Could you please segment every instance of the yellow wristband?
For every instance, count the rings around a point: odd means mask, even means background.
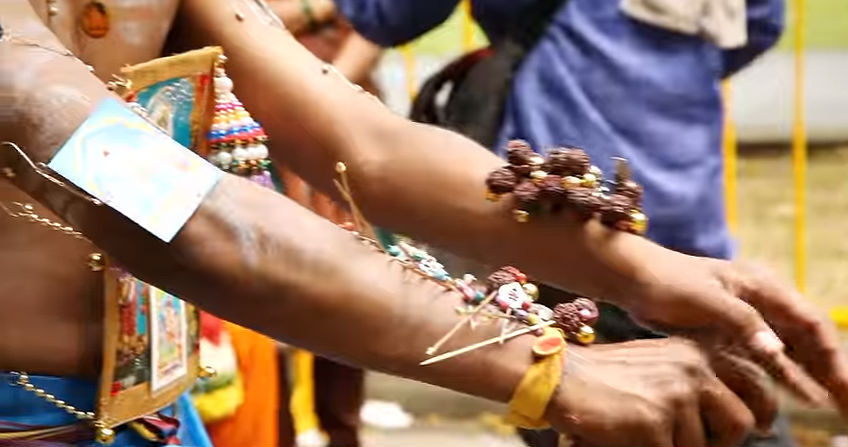
[[[562,356],[567,346],[562,330],[546,327],[544,335],[538,338],[533,348],[534,353],[537,357],[537,361],[530,367],[517,387],[509,404],[509,411],[506,417],[507,422],[522,428],[545,428],[551,425],[544,420],[544,412],[561,379],[563,363]],[[551,349],[550,345],[554,343],[554,338],[558,339],[560,343]]]

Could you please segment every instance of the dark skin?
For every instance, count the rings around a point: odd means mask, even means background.
[[[321,76],[320,63],[259,13],[250,12],[243,22],[236,21],[231,2],[184,2],[177,27],[188,35],[223,44],[231,60],[227,68],[248,108],[262,120],[276,143],[272,151],[312,184],[328,188],[336,160],[347,162],[356,196],[374,221],[491,263],[514,263],[537,277],[627,307],[645,322],[683,332],[711,350],[732,338],[742,355],[768,361],[776,375],[787,375],[788,362],[758,336],[768,327],[748,303],[758,307],[790,346],[814,348],[820,359],[799,358],[837,398],[844,397],[845,367],[831,332],[789,290],[733,264],[679,255],[634,236],[612,232],[594,223],[583,224],[569,218],[518,225],[509,218],[506,204],[492,204],[481,200],[482,179],[499,161],[482,148],[455,134],[402,121],[334,76]],[[425,348],[456,322],[452,309],[457,300],[400,268],[338,229],[276,194],[239,179],[225,176],[171,244],[164,244],[106,207],[94,207],[43,181],[5,150],[0,163],[15,168],[14,184],[52,209],[143,278],[223,316],[291,343],[354,363],[502,401],[507,399],[530,362],[529,337],[425,368],[417,365]],[[700,445],[707,432],[713,445],[731,445],[739,441],[754,420],[751,411],[768,424],[769,395],[745,396],[750,408],[717,379],[698,350],[677,340],[571,350],[569,369],[546,414],[551,422],[591,443],[619,445],[624,438],[632,445]],[[0,121],[0,137],[18,142],[35,160],[47,160],[106,93],[101,82],[73,59],[3,42],[1,60],[19,62],[0,66],[0,87],[14,98],[15,114]],[[22,2],[3,3],[4,25],[50,47],[61,45]],[[9,262],[4,270],[43,281],[42,271],[58,257],[56,250],[29,264]],[[457,336],[455,346],[478,340],[492,330]],[[749,375],[742,388],[760,387],[754,375]],[[786,330],[799,324],[807,330],[803,335]],[[581,389],[592,390],[592,399],[579,399]],[[73,299],[55,289],[52,300]],[[48,243],[33,249],[53,250]],[[32,327],[18,326],[25,335]],[[787,378],[799,384],[800,375]]]

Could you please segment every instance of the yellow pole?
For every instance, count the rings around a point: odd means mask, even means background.
[[[400,47],[400,52],[403,59],[404,65],[406,85],[407,92],[411,102],[413,101],[417,93],[417,88],[416,69],[415,58],[411,44],[406,44]]]
[[[462,4],[463,15],[462,38],[462,43],[463,51],[467,52],[471,50],[473,45],[474,31],[474,24],[471,9],[471,5],[470,0],[464,0]]]
[[[795,218],[794,225],[795,277],[796,285],[802,293],[806,291],[807,248],[806,243],[806,186],[807,164],[807,148],[805,120],[804,82],[805,12],[805,0],[795,0],[794,6],[795,20],[794,51],[794,113],[792,151],[794,187],[794,196]]]
[[[293,421],[295,434],[299,435],[312,430],[320,429],[320,423],[316,414],[314,394],[315,389],[314,376],[314,356],[310,352],[299,349],[293,349],[290,359],[293,373],[292,388],[290,400],[290,410]]]
[[[724,80],[721,85],[724,112],[723,135],[722,145],[724,162],[724,173],[726,218],[732,234],[737,234],[738,228],[738,206],[737,159],[738,149],[735,123],[732,111],[732,86],[729,80]]]

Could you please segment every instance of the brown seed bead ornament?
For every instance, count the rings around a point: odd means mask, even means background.
[[[556,214],[564,210],[572,212],[585,221],[599,216],[601,223],[611,228],[643,235],[647,229],[648,220],[641,208],[643,188],[631,178],[630,170],[625,160],[616,158],[617,168],[613,181],[607,181],[600,169],[592,165],[589,157],[582,149],[574,147],[561,147],[549,151],[547,158],[535,153],[527,142],[522,140],[514,140],[507,143],[507,165],[492,171],[486,179],[487,197],[493,201],[511,193],[515,206],[512,212],[514,219],[521,223],[528,222],[533,215],[544,212]]]
[[[424,352],[430,357],[420,363],[426,365],[442,361],[492,344],[503,343],[508,340],[527,333],[543,334],[545,327],[557,325],[562,326],[556,316],[556,312],[537,302],[540,289],[529,281],[526,274],[511,266],[504,266],[493,272],[482,282],[469,273],[460,278],[452,277],[438,260],[426,251],[405,241],[399,241],[392,245],[384,246],[374,239],[363,235],[364,230],[371,226],[360,213],[348,184],[346,164],[338,162],[336,171],[340,178],[335,184],[353,212],[359,218],[339,225],[364,244],[383,253],[406,269],[441,286],[450,294],[461,298],[461,305],[456,308],[461,320]],[[501,335],[442,354],[436,355],[441,347],[467,324],[473,329],[478,323],[477,318],[488,322],[501,321]],[[540,196],[544,194],[557,194],[565,198],[566,191],[557,175],[546,175],[540,186],[531,181],[518,184],[514,194],[524,198],[526,204],[533,205],[542,200]],[[597,309],[590,300],[582,299],[586,302],[568,303],[574,313],[573,324],[567,323],[569,337],[579,341],[579,335],[587,330],[597,317]],[[513,158],[538,170],[544,163],[544,158],[537,156],[524,142],[516,142],[511,148]],[[502,168],[495,171],[486,182],[493,190],[504,191],[519,179],[510,168]],[[594,313],[585,311],[594,308]]]

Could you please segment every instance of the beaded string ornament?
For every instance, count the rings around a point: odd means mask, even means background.
[[[426,354],[431,357],[438,352],[439,348],[465,325],[476,326],[475,318],[480,317],[490,321],[501,320],[501,332],[499,336],[430,358],[420,364],[427,365],[451,358],[491,344],[502,343],[507,340],[526,333],[542,335],[544,327],[553,326],[560,328],[572,340],[586,345],[595,341],[592,326],[598,318],[598,309],[590,299],[579,298],[571,302],[559,304],[554,310],[535,302],[539,295],[538,289],[520,270],[510,266],[500,268],[481,281],[468,273],[459,278],[452,277],[438,260],[424,250],[406,242],[402,242],[383,248],[377,241],[362,235],[362,230],[369,231],[371,227],[363,217],[353,198],[347,179],[347,167],[340,161],[335,168],[342,180],[334,182],[349,205],[356,222],[346,222],[340,226],[349,231],[363,242],[383,252],[407,269],[461,296],[462,304],[456,310],[462,317],[452,329],[427,349]],[[562,337],[558,336],[551,342],[562,343]],[[515,330],[507,330],[516,325],[525,327]]]
[[[227,58],[221,54],[216,65],[213,79],[215,102],[212,127],[207,136],[209,147],[208,160],[222,170],[250,178],[254,182],[270,188],[274,187],[270,172],[271,166],[268,149],[265,145],[267,136],[262,126],[251,117],[242,104],[233,93],[233,82],[226,74],[224,67]]]
[[[515,204],[513,215],[518,222],[527,222],[531,215],[542,212],[556,214],[567,209],[586,221],[598,215],[602,223],[608,227],[643,235],[647,229],[648,220],[641,208],[643,188],[632,180],[629,168],[625,160],[617,157],[617,171],[614,180],[605,181],[602,170],[591,164],[589,156],[582,149],[574,147],[557,148],[548,152],[547,158],[535,153],[528,143],[522,140],[514,140],[507,143],[507,165],[492,171],[486,179],[487,197],[495,202],[506,195],[511,195]]]

